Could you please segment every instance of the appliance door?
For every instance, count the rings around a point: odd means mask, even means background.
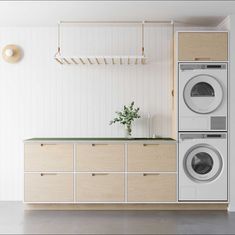
[[[220,154],[216,149],[211,146],[207,144],[200,144],[192,147],[185,155],[183,165],[184,163],[184,170],[187,176],[192,180],[198,182],[210,182],[214,180],[219,176],[221,172],[223,167],[223,163],[222,158]]]
[[[201,74],[191,78],[186,84],[184,88],[183,95],[184,101],[187,107],[195,113],[204,114],[210,113],[216,110],[220,105],[223,99],[223,90],[221,85],[218,80],[214,77],[210,75],[206,74]]]

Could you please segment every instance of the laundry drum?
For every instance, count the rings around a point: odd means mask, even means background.
[[[220,105],[223,99],[223,90],[221,85],[216,78],[210,75],[205,74],[201,74],[191,78],[185,85],[183,95],[184,101],[188,108],[192,110],[193,112],[203,114],[210,113],[216,110]]]
[[[222,169],[223,165],[222,159],[218,151],[211,146],[209,145],[204,144],[202,145],[197,145],[191,148],[185,155],[183,165],[184,163],[184,169],[189,178],[195,181],[204,182],[208,182],[212,181],[216,178],[217,178],[220,173]]]

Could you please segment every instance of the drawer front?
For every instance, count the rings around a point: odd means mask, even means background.
[[[129,144],[128,147],[128,171],[176,171],[176,144]]]
[[[77,144],[76,153],[77,151],[76,158],[76,170],[79,171],[124,171],[124,145],[122,144]]]
[[[76,201],[79,202],[124,202],[124,174],[120,173],[107,173],[109,174],[101,173],[78,173],[76,176]]]
[[[169,174],[165,173],[166,174],[142,173],[144,174],[138,173],[129,173],[128,176],[128,202],[175,202],[176,200],[176,174],[174,173]]]
[[[73,144],[62,144],[30,143],[26,143],[25,146],[25,171],[73,171]]]
[[[228,34],[225,32],[205,32],[207,33],[199,32],[183,32],[178,34],[178,59],[181,61],[228,61]]]
[[[73,202],[73,173],[45,174],[47,173],[25,173],[24,186],[24,190],[25,190],[24,194],[25,202]]]

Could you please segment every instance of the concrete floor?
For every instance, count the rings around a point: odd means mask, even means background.
[[[16,202],[0,203],[0,233],[3,234],[235,234],[235,213],[230,213],[219,211],[24,211],[22,203]]]

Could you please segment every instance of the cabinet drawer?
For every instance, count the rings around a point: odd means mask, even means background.
[[[26,143],[25,146],[25,171],[73,171],[73,144],[56,144],[36,143]]]
[[[225,32],[178,32],[178,60],[181,61],[228,61],[228,34]]]
[[[76,201],[81,202],[120,202],[124,201],[124,174],[120,173],[78,173],[76,176]]]
[[[128,171],[176,171],[176,144],[129,144],[128,147]]]
[[[61,173],[57,174],[41,173],[25,173],[24,185],[25,195],[24,193],[25,202],[73,202],[73,174],[71,173]]]
[[[124,171],[124,145],[122,144],[78,144],[76,150],[76,170],[79,171]]]
[[[174,173],[169,174],[165,173],[165,174],[161,173],[157,174],[151,173],[129,173],[128,176],[128,201],[131,202],[172,202],[176,201],[176,174]]]

